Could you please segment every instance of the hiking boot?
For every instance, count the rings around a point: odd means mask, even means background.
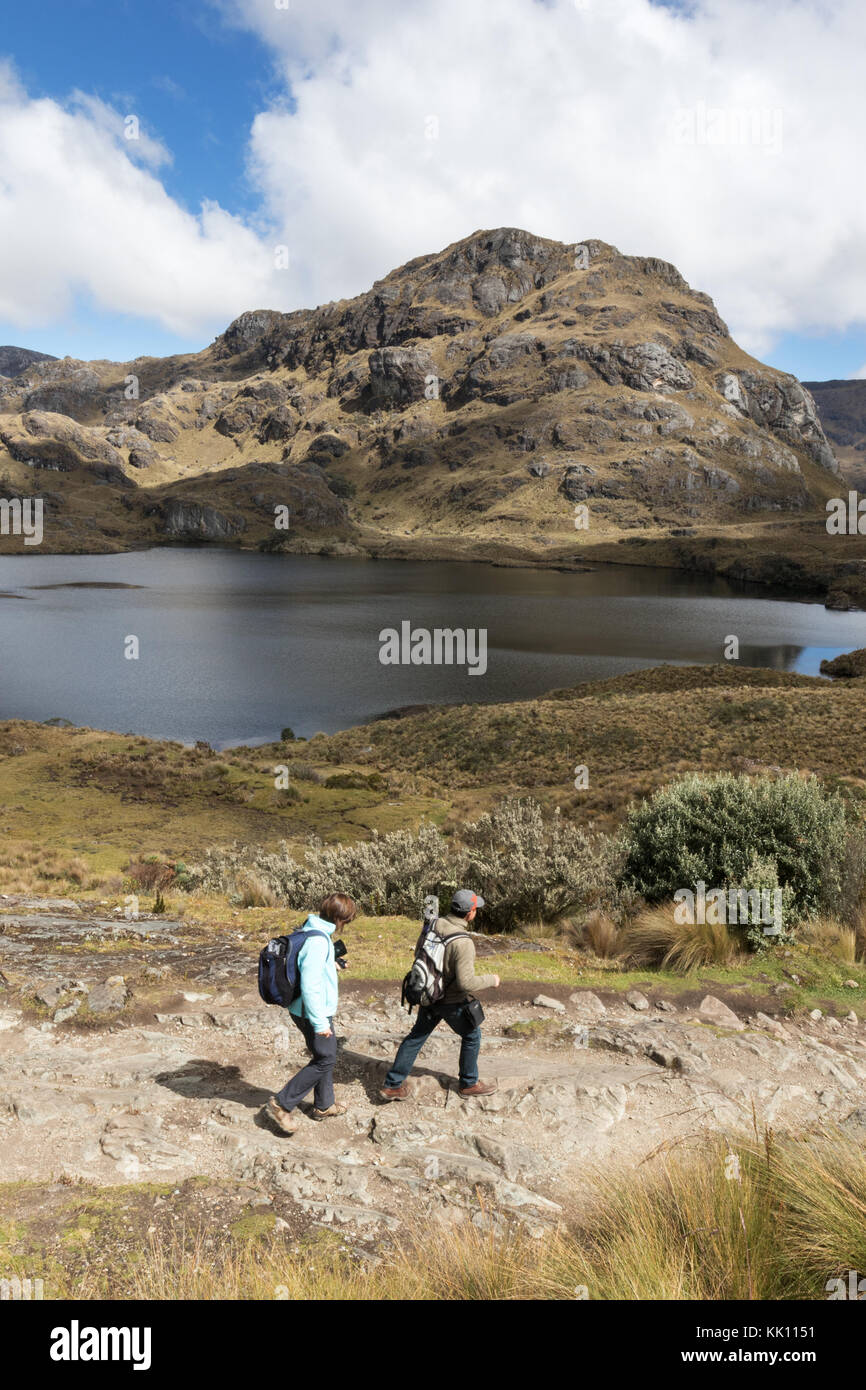
[[[384,1087],[379,1090],[379,1094],[382,1099],[386,1101],[401,1101],[409,1098],[410,1094],[408,1084],[405,1082],[400,1085],[395,1087]]]
[[[264,1113],[286,1134],[293,1134],[298,1126],[299,1120],[293,1111],[287,1111],[280,1105],[275,1096],[271,1096],[264,1109]]]
[[[312,1112],[312,1118],[316,1120],[322,1120],[343,1115],[347,1113],[348,1108],[347,1104],[335,1103],[325,1110],[314,1108]]]
[[[459,1094],[463,1097],[485,1096],[494,1093],[497,1089],[497,1084],[485,1082],[480,1080],[472,1086],[463,1088],[459,1088]]]

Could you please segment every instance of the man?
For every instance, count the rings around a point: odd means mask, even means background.
[[[333,934],[349,924],[358,912],[354,900],[346,894],[334,893],[322,900],[318,915],[310,913],[301,930],[322,934],[310,935],[299,951],[297,961],[300,978],[300,995],[288,1008],[294,1024],[303,1034],[311,1060],[265,1105],[265,1113],[284,1133],[293,1134],[299,1122],[296,1107],[310,1090],[314,1090],[313,1119],[323,1120],[345,1114],[348,1106],[334,1101],[333,1074],[337,1053],[337,1044],[334,1023],[338,1000],[338,981]]]
[[[496,1085],[480,1081],[477,1067],[481,1041],[481,1028],[468,1010],[476,992],[500,986],[500,978],[497,974],[475,975],[475,946],[466,928],[475,918],[478,909],[484,906],[484,899],[470,890],[460,889],[453,895],[449,914],[436,920],[435,930],[442,939],[448,938],[443,957],[443,998],[434,1005],[420,1006],[414,1027],[400,1045],[393,1065],[379,1094],[386,1101],[406,1100],[410,1094],[407,1078],[426,1040],[443,1019],[461,1039],[459,1063],[459,1094],[466,1097],[488,1095],[496,1090]]]

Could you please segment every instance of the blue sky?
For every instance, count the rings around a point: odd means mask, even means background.
[[[13,58],[18,74],[31,97],[50,96],[61,100],[78,87],[122,111],[140,113],[151,134],[162,140],[171,151],[172,163],[162,178],[170,194],[194,211],[203,197],[215,198],[240,212],[254,213],[258,197],[248,184],[244,164],[246,139],[255,114],[279,92],[273,76],[273,55],[256,35],[225,24],[215,7],[175,0],[40,0],[38,7],[7,7],[0,32],[0,50]]]
[[[628,252],[672,259],[696,288],[706,289],[747,350],[804,379],[852,376],[866,367],[866,277],[852,263],[866,234],[866,208],[849,185],[859,154],[859,130],[848,117],[860,90],[851,34],[859,21],[853,0],[837,0],[834,18],[815,0],[728,0],[727,7],[657,5],[642,0],[496,0],[497,24],[480,27],[469,5],[444,0],[291,0],[282,13],[268,0],[43,0],[38,7],[6,6],[0,31],[0,60],[8,59],[12,94],[0,111],[0,262],[0,341],[83,358],[162,354],[200,349],[243,307],[296,308],[359,292],[394,266],[484,226],[517,225],[568,241],[596,235]],[[785,114],[785,150],[672,148],[665,122],[685,105],[745,103]],[[136,113],[149,146],[134,149],[110,126]],[[291,248],[290,273],[274,271],[273,247]],[[434,145],[423,138],[430,111],[442,125]],[[804,92],[800,64],[808,57],[812,88]],[[9,170],[9,152],[21,152],[19,167]]]
[[[161,171],[161,181],[172,197],[193,213],[207,197],[242,215],[254,218],[260,199],[248,180],[245,165],[247,135],[257,111],[277,94],[273,76],[273,56],[258,36],[227,25],[212,6],[164,0],[42,0],[37,8],[25,5],[5,8],[0,39],[0,53],[12,57],[19,76],[31,97],[51,97],[63,102],[75,88],[90,92],[120,111],[140,113],[147,128],[171,152],[171,163]],[[78,295],[70,319],[30,330],[24,345],[59,356],[128,358],[140,354],[161,355],[203,347],[200,337],[179,337],[147,319],[129,315],[106,315],[95,310],[86,295]],[[0,340],[17,343],[21,330],[0,319]]]

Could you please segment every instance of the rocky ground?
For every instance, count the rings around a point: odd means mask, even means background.
[[[732,1141],[755,1126],[798,1130],[820,1121],[865,1128],[866,1029],[853,1012],[846,1019],[734,1014],[722,1000],[699,990],[669,1002],[657,991],[597,994],[549,985],[513,984],[488,997],[482,1075],[499,1083],[495,1095],[464,1101],[456,1091],[457,1042],[444,1028],[427,1044],[407,1104],[381,1104],[377,1087],[407,1025],[394,982],[345,981],[339,1019],[338,1096],[350,1103],[348,1116],[321,1124],[308,1117],[292,1139],[273,1130],[260,1113],[263,1103],[303,1061],[303,1044],[281,1012],[258,1001],[252,969],[257,943],[215,937],[180,920],[99,918],[73,901],[6,897],[0,901],[0,1146],[3,1180],[42,1185],[47,1205],[60,1184],[187,1183],[192,1177],[237,1185],[248,1202],[273,1203],[303,1219],[364,1237],[398,1230],[409,1211],[497,1222],[513,1215],[539,1232],[579,1208],[590,1170],[633,1168],[649,1157],[720,1131]],[[764,1008],[782,1008],[783,995]]]

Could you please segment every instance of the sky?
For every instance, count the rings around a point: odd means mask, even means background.
[[[710,293],[737,342],[756,356],[805,380],[866,376],[866,198],[861,171],[862,69],[866,8],[857,0],[395,0],[42,0],[38,6],[5,6],[0,32],[0,342],[91,360],[192,351],[205,346],[245,309],[301,309],[363,292],[392,268],[483,228],[514,226],[571,243],[598,237],[625,252],[671,260],[694,288]]]

